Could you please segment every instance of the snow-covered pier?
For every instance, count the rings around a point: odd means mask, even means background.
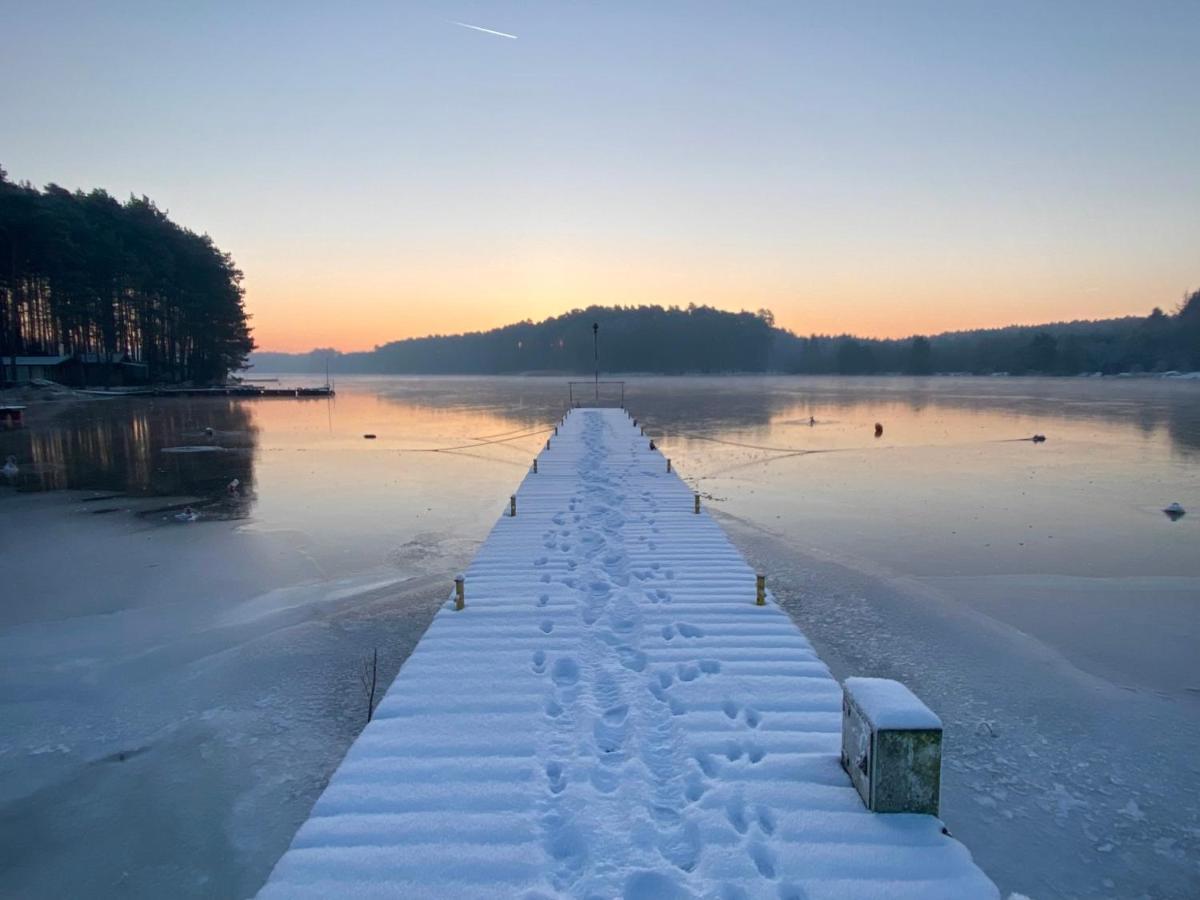
[[[997,890],[934,816],[869,813],[839,763],[843,691],[793,622],[772,601],[757,606],[755,574],[706,511],[695,513],[693,495],[622,409],[578,409],[571,411],[516,492],[516,516],[506,509],[465,575],[465,609],[448,598],[260,893],[262,897],[683,898],[995,898]]]

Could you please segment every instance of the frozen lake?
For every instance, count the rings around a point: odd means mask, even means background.
[[[0,433],[0,457],[15,454],[22,472],[0,495],[0,655],[0,843],[3,892],[27,896],[221,896],[250,894],[261,884],[362,722],[357,668],[376,646],[389,679],[505,502],[566,400],[564,378],[341,378],[334,401],[133,399],[33,406],[25,429]],[[1035,896],[1193,897],[1200,888],[1200,814],[1190,798],[1200,795],[1200,662],[1200,385],[1156,380],[1022,379],[655,378],[627,378],[627,404],[753,560],[836,673],[901,677],[941,715],[947,726],[943,818],[1002,889]],[[1193,513],[1171,522],[1160,509],[1175,500]],[[174,521],[184,502],[202,513],[194,524]],[[476,443],[451,452],[408,452]],[[236,476],[242,496],[225,492]]]

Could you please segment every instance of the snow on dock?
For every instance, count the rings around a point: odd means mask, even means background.
[[[755,575],[709,514],[693,512],[693,494],[621,409],[573,410],[516,493],[517,516],[502,515],[465,575],[466,609],[445,603],[273,872],[260,897],[573,897],[654,900],[689,897],[852,898],[996,898],[997,890],[934,816],[873,814],[865,809],[840,764],[841,689],[797,627],[772,601],[756,606]]]

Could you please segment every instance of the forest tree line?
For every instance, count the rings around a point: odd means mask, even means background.
[[[123,204],[102,190],[72,192],[51,183],[41,191],[26,183],[13,183],[0,168],[0,356],[70,356],[95,362],[103,378],[121,359],[141,364],[149,381],[215,382],[242,366],[253,345],[243,301],[242,275],[229,255],[216,247],[210,238],[177,225],[147,197],[132,197]]]
[[[777,327],[770,311],[732,313],[703,306],[676,307],[644,306],[591,307],[537,322],[526,321],[483,332],[415,338],[383,344],[370,351],[345,353],[323,348],[304,354],[256,353],[251,360],[262,371],[324,373],[327,365],[335,373],[392,374],[494,374],[534,372],[586,373],[593,370],[593,323],[599,324],[600,368],[607,372],[696,373],[767,372],[818,374],[926,374],[952,372],[1064,375],[1200,370],[1200,291],[1196,291],[1169,314],[1155,308],[1149,316],[957,332],[900,339],[872,339],[849,336],[801,336]]]

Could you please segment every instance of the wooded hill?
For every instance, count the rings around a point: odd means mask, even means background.
[[[242,275],[228,254],[216,247],[210,238],[177,225],[149,199],[132,197],[123,204],[102,190],[72,192],[50,183],[44,190],[10,181],[0,168],[0,356],[70,356],[106,363],[124,360],[144,364],[149,381],[219,381],[242,364],[253,345],[243,304]]]
[[[250,361],[261,371],[323,373],[328,362],[331,372],[349,374],[494,374],[538,372],[587,373],[593,368],[592,323],[599,324],[601,368],[606,372],[695,373],[757,372],[859,374],[956,372],[1065,375],[1200,369],[1200,290],[1169,315],[1156,308],[1149,316],[956,332],[894,340],[867,339],[848,336],[800,336],[776,326],[770,311],[731,313],[707,307],[592,307],[537,322],[526,321],[483,332],[417,338],[387,343],[367,352],[343,353],[328,349],[302,354],[255,353]]]

